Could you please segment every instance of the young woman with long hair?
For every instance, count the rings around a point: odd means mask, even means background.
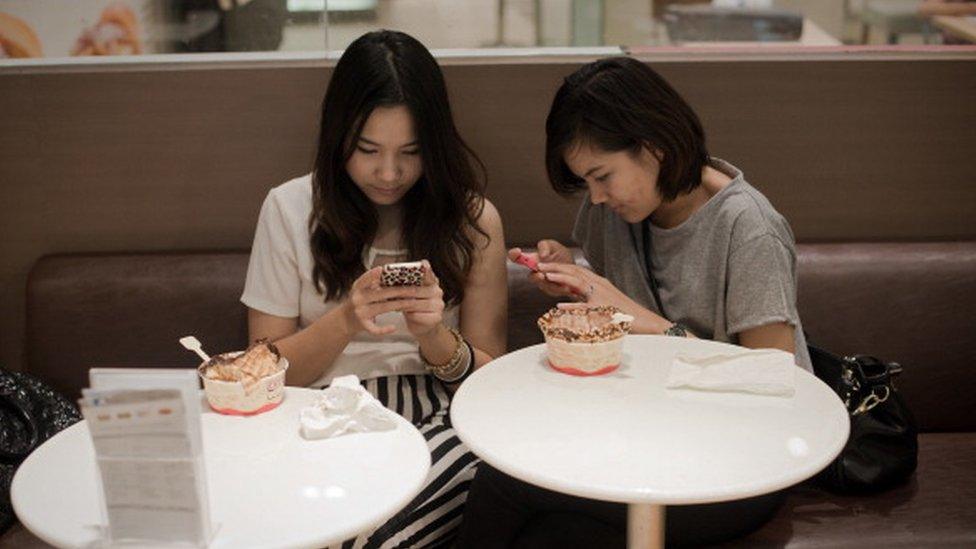
[[[321,388],[340,375],[356,374],[371,394],[419,427],[432,451],[432,468],[422,492],[389,522],[344,544],[357,547],[420,546],[449,541],[454,535],[477,460],[455,436],[447,414],[451,388],[474,369],[504,352],[507,293],[504,242],[500,216],[484,195],[484,169],[454,125],[443,75],[427,48],[408,35],[391,31],[370,32],[353,42],[338,61],[325,94],[314,172],[271,189],[260,212],[242,302],[249,307],[249,337],[272,339],[290,363],[287,384]],[[422,286],[381,286],[382,264],[422,260],[424,278]]]

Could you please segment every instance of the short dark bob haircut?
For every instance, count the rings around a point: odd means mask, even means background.
[[[701,172],[709,162],[704,132],[698,117],[687,103],[657,72],[638,60],[628,57],[613,57],[589,63],[567,77],[555,95],[546,123],[546,163],[549,180],[555,191],[563,195],[571,195],[586,189],[585,181],[573,173],[564,162],[564,155],[574,147],[586,145],[608,152],[629,151],[636,154],[646,147],[660,152],[661,167],[657,185],[663,199],[669,202],[701,185]]]

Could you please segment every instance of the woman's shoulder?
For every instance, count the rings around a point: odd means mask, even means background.
[[[280,203],[292,205],[311,206],[312,198],[312,174],[310,173],[295,178],[273,187],[268,194],[268,198]]]
[[[493,240],[504,240],[504,234],[501,216],[496,207],[485,197],[480,197],[471,204],[473,226],[467,225],[467,232],[470,237],[478,248],[483,248],[490,244]]]
[[[732,247],[743,244],[761,237],[772,237],[781,241],[786,245],[791,246],[793,241],[792,232],[786,219],[776,210],[768,199],[760,191],[743,180],[737,180],[734,184],[727,195],[719,211],[724,223],[727,224],[731,233]]]
[[[277,215],[285,219],[303,223],[307,222],[312,209],[312,195],[311,174],[307,174],[288,181],[272,188],[267,195],[262,209],[269,214]]]
[[[475,204],[475,222],[478,228],[485,232],[491,234],[502,230],[502,220],[500,214],[494,204],[486,197],[482,197]]]
[[[776,210],[764,194],[754,187],[745,182],[745,188],[741,194],[736,200],[737,213],[732,228],[733,248],[737,243],[741,245],[754,240],[765,237],[777,240],[790,250],[794,247],[793,231],[785,217]]]

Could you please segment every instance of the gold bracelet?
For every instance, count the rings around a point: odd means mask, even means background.
[[[449,372],[435,374],[435,376],[442,381],[449,383],[459,382],[469,374],[473,364],[473,351],[468,343],[464,341],[462,351],[462,356],[457,363],[455,368]]]
[[[428,370],[436,376],[440,378],[448,377],[458,369],[462,364],[465,353],[467,349],[462,336],[458,330],[451,327],[447,328],[454,338],[456,346],[451,358],[443,364],[433,364],[424,357],[422,351],[420,354]]]

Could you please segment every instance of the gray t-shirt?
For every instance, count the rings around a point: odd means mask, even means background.
[[[688,326],[697,336],[718,341],[737,343],[736,333],[771,323],[786,322],[795,328],[796,363],[807,370],[813,371],[797,309],[797,267],[794,236],[787,222],[761,193],[746,182],[741,171],[725,161],[713,157],[712,166],[733,179],[678,227],[663,230],[647,221],[648,231],[640,224],[629,224],[603,205],[592,205],[587,197],[581,206],[572,236],[581,246],[592,268],[637,302],[671,320]],[[664,311],[659,311],[646,275],[648,265],[656,283]],[[645,257],[644,234],[650,237],[650,259]]]

